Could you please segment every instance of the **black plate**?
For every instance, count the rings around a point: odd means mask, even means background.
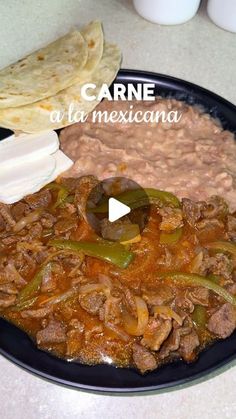
[[[0,324],[0,353],[8,359],[27,370],[39,376],[61,384],[76,388],[98,391],[121,392],[136,392],[161,389],[184,383],[203,376],[229,362],[235,358],[236,352],[236,332],[226,340],[217,342],[213,346],[201,353],[198,360],[194,363],[188,365],[181,361],[165,366],[144,376],[131,369],[120,369],[107,365],[101,365],[92,367],[64,361],[39,350],[23,331],[1,319]],[[187,82],[158,74],[127,70],[120,70],[116,81],[120,83],[142,83],[146,82],[155,83],[157,95],[174,97],[192,104],[202,105],[212,116],[220,119],[224,128],[236,133],[236,107],[222,98],[202,88]],[[0,139],[4,138],[11,132],[0,128]]]

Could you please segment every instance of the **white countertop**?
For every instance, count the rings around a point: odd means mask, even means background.
[[[52,0],[20,0],[11,0],[0,3],[1,24],[0,29],[0,67],[7,65],[34,49],[64,33],[74,25],[82,25],[95,18],[103,20],[107,39],[118,43],[123,51],[123,68],[148,70],[171,75],[194,82],[219,94],[236,104],[236,89],[233,89],[236,69],[236,35],[223,31],[210,22],[205,13],[204,3],[198,15],[190,22],[180,26],[170,27],[162,27],[149,23],[138,16],[134,11],[130,0]],[[5,419],[30,419],[34,417],[38,419],[89,418],[105,417],[128,418],[161,418],[190,419],[232,418],[236,417],[236,401],[235,397],[236,379],[236,367],[231,367],[222,373],[204,382],[176,390],[153,395],[124,397],[96,395],[60,387],[37,378],[22,370],[0,356],[0,395],[1,417]]]

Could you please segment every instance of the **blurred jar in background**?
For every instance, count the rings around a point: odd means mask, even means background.
[[[186,22],[192,18],[196,14],[200,4],[200,0],[133,0],[134,7],[139,14],[146,19],[152,22],[164,25],[172,25],[181,24]]]
[[[224,29],[232,32],[236,32],[236,0],[208,0],[207,11],[210,18],[215,24]]]

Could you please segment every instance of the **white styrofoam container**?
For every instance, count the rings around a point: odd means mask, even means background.
[[[199,7],[201,0],[133,0],[134,7],[139,14],[146,19],[152,22],[161,24],[166,25],[170,25],[181,24],[186,22],[192,18],[196,13]]]
[[[216,25],[224,29],[232,32],[236,32],[236,0],[208,0],[207,11],[210,18]]]

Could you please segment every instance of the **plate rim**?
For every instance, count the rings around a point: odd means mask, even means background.
[[[193,383],[200,378],[206,377],[214,371],[219,370],[236,359],[236,351],[231,355],[227,356],[215,365],[207,367],[202,371],[196,372],[190,376],[177,379],[171,379],[167,382],[161,384],[147,385],[136,387],[115,387],[91,385],[70,381],[70,378],[66,379],[61,378],[53,374],[42,372],[40,368],[35,368],[26,362],[22,361],[3,348],[0,340],[0,354],[8,360],[24,370],[31,373],[36,376],[51,382],[57,384],[71,388],[98,393],[111,393],[116,394],[153,392],[159,390],[168,389],[189,383]],[[195,97],[197,91],[199,95],[208,96],[219,104],[227,107],[236,115],[236,106],[224,98],[213,92],[196,84],[171,76],[153,72],[147,71],[127,69],[120,69],[114,82],[126,83],[129,82],[146,82],[163,83],[172,85],[172,89],[176,86],[183,90],[183,84],[190,94],[192,93]],[[1,322],[7,323],[7,327],[13,328],[17,327],[2,318]],[[59,362],[67,362],[47,353],[48,356]],[[200,357],[206,351],[211,351],[213,348],[209,348],[200,353]],[[21,331],[30,341],[31,339],[25,333]],[[35,349],[40,353],[46,353],[39,349]],[[111,367],[114,372],[118,368]],[[93,366],[87,366],[87,368],[93,368]],[[149,374],[143,376],[144,378],[149,376]],[[226,341],[222,340],[222,344]],[[184,361],[177,361],[182,363]],[[175,363],[167,365],[174,365]],[[158,373],[158,369],[155,371]],[[199,361],[197,360],[195,364]]]

